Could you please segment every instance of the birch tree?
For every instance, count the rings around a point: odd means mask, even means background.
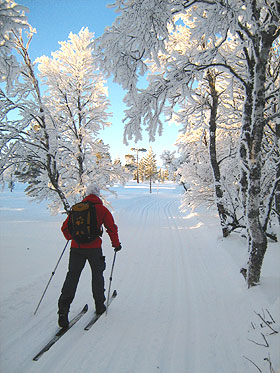
[[[120,14],[112,26],[108,28],[98,42],[100,62],[107,74],[113,74],[115,81],[121,84],[127,91],[125,99],[128,108],[126,112],[124,138],[129,139],[133,137],[137,140],[141,138],[142,127],[147,127],[151,140],[163,131],[160,115],[168,105],[170,111],[193,90],[193,83],[204,78],[210,68],[229,73],[242,87],[244,94],[244,100],[239,152],[242,166],[240,180],[242,200],[248,235],[249,256],[247,281],[249,288],[259,282],[262,264],[267,245],[265,230],[260,216],[261,200],[262,151],[265,124],[279,117],[279,89],[270,92],[270,99],[275,103],[276,109],[273,115],[266,116],[266,95],[270,81],[267,71],[272,49],[279,36],[280,5],[278,1],[232,0],[194,0],[190,1],[176,0],[172,1],[149,0],[139,1],[117,0],[114,5]],[[180,19],[187,17],[188,32],[193,42],[191,51],[187,48],[181,53],[174,51],[168,58],[163,70],[150,76],[148,88],[141,90],[137,84],[140,76],[146,74],[152,61],[161,66],[160,56],[168,54],[166,46],[171,36],[180,26]],[[227,53],[231,44],[231,53]]]
[[[71,205],[84,195],[86,185],[92,181],[96,182],[103,190],[116,181],[125,181],[124,170],[117,164],[113,164],[110,157],[109,148],[98,136],[101,129],[109,125],[108,119],[109,115],[108,110],[109,102],[104,80],[100,72],[96,68],[92,56],[93,34],[87,29],[82,29],[78,35],[70,33],[68,41],[60,43],[61,48],[50,57],[42,56],[33,63],[29,56],[28,50],[33,34],[31,29],[26,43],[21,35],[14,33],[13,47],[21,57],[20,73],[13,83],[13,88],[0,91],[1,122],[1,173],[3,182],[7,174],[12,175],[19,180],[28,184],[26,191],[29,196],[37,200],[47,199],[51,202],[50,207],[56,213],[62,205],[65,211],[69,211]],[[35,72],[38,65],[39,75]],[[45,85],[44,94],[41,87]]]
[[[184,135],[179,136],[177,144],[181,154],[189,154],[188,167],[181,167],[182,180],[192,185],[186,193],[184,205],[190,202],[193,206],[199,201],[204,201],[208,204],[212,202],[216,204],[224,237],[228,236],[230,232],[240,226],[237,215],[235,199],[237,192],[232,190],[236,180],[238,165],[237,152],[236,148],[241,124],[241,110],[240,90],[231,93],[231,83],[227,75],[208,69],[204,79],[199,82],[197,87],[191,95],[183,102],[179,104],[181,108],[173,117],[175,121],[184,125]],[[212,178],[206,177],[209,167],[212,171]]]

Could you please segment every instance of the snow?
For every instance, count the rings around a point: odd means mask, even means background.
[[[109,310],[89,332],[82,330],[94,312],[90,289],[90,269],[87,265],[82,274],[76,296],[71,309],[71,315],[77,313],[85,303],[89,303],[89,311],[67,334],[36,362],[32,360],[57,329],[57,302],[67,269],[68,259],[68,249],[57,269],[37,314],[33,314],[65,244],[60,228],[64,215],[50,216],[44,204],[29,203],[21,186],[17,186],[13,193],[5,192],[0,194],[1,247],[0,258],[0,322],[1,344],[0,371],[7,373],[81,372],[148,373],[158,372],[173,373],[242,373],[258,372],[255,364],[264,372],[269,372],[269,363],[265,358],[270,358],[274,372],[280,372],[280,333],[271,335],[271,331],[257,314],[269,321],[268,310],[275,322],[269,326],[279,332],[280,310],[279,243],[269,243],[263,266],[261,285],[248,290],[239,270],[246,264],[247,248],[245,239],[235,233],[225,240],[222,236],[216,211],[201,208],[183,213],[179,210],[182,187],[170,183],[153,185],[153,193],[149,194],[149,185],[130,182],[124,188],[116,185],[113,189],[118,192],[118,199],[106,193],[106,197],[110,200],[123,248],[117,255],[112,286],[119,291]],[[113,253],[108,237],[104,233],[103,248],[107,263],[105,274],[107,289],[113,257]],[[262,333],[270,347],[260,346],[265,342]]]

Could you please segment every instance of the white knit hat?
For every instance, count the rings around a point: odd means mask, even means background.
[[[98,185],[94,183],[92,183],[87,186],[86,194],[88,194],[86,195],[93,194],[97,196],[100,197],[100,189]]]

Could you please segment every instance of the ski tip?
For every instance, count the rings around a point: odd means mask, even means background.
[[[116,297],[117,296],[117,292],[118,291],[114,290],[112,296],[112,297]]]
[[[83,309],[82,312],[87,312],[88,310],[88,304],[86,304]]]

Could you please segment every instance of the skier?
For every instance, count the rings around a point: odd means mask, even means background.
[[[69,325],[68,315],[71,304],[74,298],[80,276],[87,259],[90,265],[92,274],[92,291],[97,315],[106,312],[104,289],[104,281],[103,272],[106,267],[105,258],[102,253],[102,241],[99,236],[90,243],[78,244],[72,237],[68,227],[69,215],[61,227],[61,229],[64,235],[67,240],[72,240],[70,252],[68,272],[62,288],[60,297],[58,301],[58,323],[60,327],[64,328]],[[114,221],[113,217],[109,210],[104,206],[100,198],[100,189],[95,183],[88,186],[86,193],[87,196],[83,199],[83,202],[88,201],[93,203],[96,209],[97,225],[100,229],[103,223],[111,240],[112,246],[117,251],[121,250],[121,246],[118,235],[118,228]]]

